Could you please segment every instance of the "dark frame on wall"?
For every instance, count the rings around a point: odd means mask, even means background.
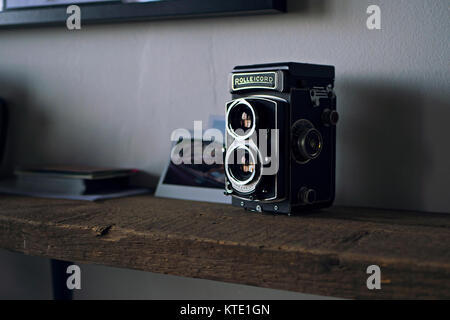
[[[101,23],[133,21],[142,21],[160,19],[191,17],[228,15],[262,14],[267,13],[278,13],[286,11],[286,0],[169,0],[163,1],[132,3],[112,2],[84,4],[78,4],[81,9],[81,14],[82,24]],[[68,17],[66,10],[68,5],[53,6],[15,9],[2,8],[5,10],[0,13],[0,28],[26,26],[53,25],[65,25]]]

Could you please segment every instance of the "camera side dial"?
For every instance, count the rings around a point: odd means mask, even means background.
[[[291,130],[292,154],[295,160],[299,163],[304,164],[319,157],[322,151],[323,147],[323,139],[321,134],[319,130],[317,130],[311,122],[305,119],[301,119],[294,123]]]

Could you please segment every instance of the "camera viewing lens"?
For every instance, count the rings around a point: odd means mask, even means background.
[[[228,128],[235,136],[244,138],[251,135],[256,125],[255,113],[253,107],[249,103],[245,102],[241,102],[231,107],[228,113]]]

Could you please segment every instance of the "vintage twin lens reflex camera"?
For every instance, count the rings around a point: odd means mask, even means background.
[[[336,97],[334,91],[335,70],[333,66],[328,66],[297,63],[278,63],[235,67],[230,76],[232,100],[226,104],[226,113],[225,194],[232,195],[232,204],[252,211],[265,212],[294,213],[331,206],[335,196],[336,125],[339,118],[336,108]]]

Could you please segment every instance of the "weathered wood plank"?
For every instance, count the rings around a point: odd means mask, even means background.
[[[0,247],[22,253],[78,262],[100,264],[196,278],[201,278],[316,294],[350,298],[450,298],[450,215],[353,208],[334,208],[297,217],[265,215],[247,212],[231,206],[154,198],[150,196],[112,200],[101,203],[0,196]],[[374,263],[382,268],[382,291],[369,291],[366,286],[366,267]]]

